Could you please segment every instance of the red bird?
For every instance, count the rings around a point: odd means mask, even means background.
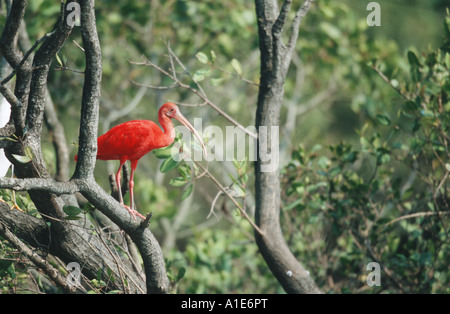
[[[137,215],[144,219],[146,218],[133,208],[134,202],[134,195],[133,191],[134,183],[133,178],[139,159],[154,149],[162,148],[168,146],[173,143],[175,136],[175,130],[171,121],[172,118],[176,119],[190,130],[196,137],[202,146],[205,155],[206,157],[206,150],[201,138],[193,127],[180,112],[178,107],[172,103],[166,103],[159,109],[158,118],[160,124],[163,130],[153,121],[145,120],[137,120],[129,121],[114,127],[106,133],[98,138],[98,146],[97,159],[102,160],[120,160],[120,165],[116,175],[116,182],[119,194],[119,201],[133,216]],[[131,166],[131,170],[129,183],[130,197],[130,208],[124,204],[120,186],[121,174],[122,165],[129,159]]]

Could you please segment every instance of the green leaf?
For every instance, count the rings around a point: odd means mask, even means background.
[[[378,114],[376,117],[378,121],[381,125],[388,126],[389,126],[391,122],[389,118],[388,117],[384,115]]]
[[[242,74],[242,68],[240,62],[236,59],[232,59],[231,64],[234,69],[239,76],[243,75]]]
[[[428,54],[426,59],[425,61],[426,65],[430,67],[431,69],[437,62],[437,56],[435,52]]]
[[[318,166],[322,168],[322,169],[326,169],[328,166],[330,162],[328,158],[326,156],[323,156],[319,157],[319,158],[317,162]]]
[[[190,196],[193,190],[193,185],[191,182],[186,188],[183,193],[181,197],[181,200],[184,200]]]
[[[211,59],[212,63],[216,63],[215,62],[217,58],[215,53],[212,49],[210,52],[211,56]]]
[[[284,206],[283,210],[287,211],[292,209],[301,204],[302,204],[303,200],[304,199],[298,199],[296,200],[285,207]]]
[[[185,276],[186,270],[183,266],[179,271],[176,277],[175,281],[177,282],[179,281]]]
[[[363,151],[366,151],[370,149],[372,145],[371,144],[368,139],[364,137],[360,137],[360,141],[361,145]]]
[[[183,164],[176,168],[177,169],[179,173],[184,179],[186,181],[190,180],[191,176],[191,170],[190,166],[186,163]]]
[[[201,63],[206,64],[208,63],[208,56],[205,54],[201,52],[198,52],[196,55],[196,57]]]
[[[1,278],[7,275],[11,276],[11,277],[13,280],[16,276],[14,268],[14,264],[13,261],[5,260],[0,260],[0,278]]]
[[[172,156],[170,156],[162,163],[160,167],[160,171],[164,173],[165,172],[167,172],[172,169],[176,167],[179,163],[178,161],[174,160]]]
[[[445,166],[446,170],[450,172],[450,164],[448,163],[446,163]]]
[[[421,127],[420,119],[416,119],[414,122],[412,129],[413,134],[414,133],[418,131]]]
[[[25,150],[25,156],[29,157],[31,161],[33,158],[33,154],[32,150],[30,146],[26,146],[24,150]]]
[[[187,182],[185,178],[181,177],[176,177],[178,178],[171,179],[169,182],[169,184],[175,187],[179,187],[185,185]]]
[[[56,54],[56,57],[57,61],[61,67],[64,67],[64,65],[60,58],[58,54]]]
[[[171,156],[172,145],[167,147],[158,149],[156,149],[152,151],[155,156],[159,159],[165,159]]]
[[[71,216],[73,217],[79,215],[82,211],[82,209],[75,206],[67,205],[66,204],[63,208],[63,210],[69,217]]]
[[[194,72],[193,79],[194,81],[199,82],[204,80],[205,79],[205,75],[199,71],[198,70],[195,74]]]
[[[341,171],[342,170],[341,167],[337,166],[333,168],[329,171],[329,175],[332,177],[333,177],[339,174]]]
[[[28,156],[24,156],[13,154],[11,155],[20,163],[25,164],[31,161],[32,159]]]
[[[410,51],[408,51],[407,56],[409,62],[411,66],[416,67],[420,67],[421,65],[418,58],[417,57],[414,52]]]
[[[223,83],[224,79],[225,78],[214,78],[210,80],[210,84],[213,86],[219,86]]]
[[[211,75],[212,71],[211,69],[200,69],[194,73],[193,78],[194,80],[198,82],[203,80]]]

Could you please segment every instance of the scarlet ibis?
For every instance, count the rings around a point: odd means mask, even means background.
[[[178,106],[172,103],[166,103],[159,109],[158,118],[160,124],[163,130],[153,121],[145,120],[137,120],[129,121],[114,127],[106,133],[98,138],[98,146],[97,159],[102,160],[120,160],[119,168],[116,174],[116,180],[119,196],[119,201],[134,217],[136,215],[144,219],[146,218],[134,209],[134,194],[133,190],[134,184],[134,175],[139,159],[154,149],[162,148],[171,145],[175,138],[175,130],[171,121],[172,118],[176,119],[191,131],[200,143],[206,157],[206,150],[203,141],[192,125],[186,119],[180,112]],[[131,168],[129,184],[130,198],[130,208],[124,204],[120,186],[121,174],[122,167],[128,159],[130,162]],[[76,155],[75,160],[78,160]]]

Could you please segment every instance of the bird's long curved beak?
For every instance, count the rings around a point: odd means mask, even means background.
[[[178,112],[178,113],[174,118],[184,125],[185,126],[192,132],[199,142],[201,144],[205,158],[207,157],[207,154],[205,146],[201,138],[195,129],[190,123],[182,114]]]

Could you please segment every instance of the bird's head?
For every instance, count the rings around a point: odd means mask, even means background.
[[[204,153],[204,156],[207,157],[207,154],[205,146],[201,138],[195,129],[191,124],[181,113],[177,105],[176,105],[172,103],[165,103],[160,109],[160,114],[177,120],[191,131],[197,139],[201,145]]]
[[[179,115],[181,114],[179,110],[178,106],[172,103],[165,103],[160,109],[161,113],[166,116],[170,118],[176,118],[178,114]]]

